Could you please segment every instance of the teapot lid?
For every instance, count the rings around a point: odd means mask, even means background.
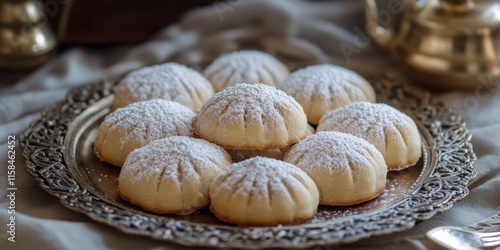
[[[432,29],[436,29],[468,31],[476,32],[481,28],[500,29],[500,1],[494,0],[428,0],[419,10],[416,14],[416,18],[426,26]]]

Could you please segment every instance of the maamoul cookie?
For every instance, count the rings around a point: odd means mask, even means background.
[[[195,70],[176,63],[166,63],[164,64],[156,65],[143,68],[130,73],[122,80],[118,84],[115,88],[114,99],[110,109],[112,111],[125,106],[131,103],[158,98],[178,102],[188,107],[194,111],[198,111],[208,98],[214,93],[212,85],[203,75]]]
[[[148,211],[160,214],[168,214],[173,213],[181,215],[185,215],[193,212],[197,209],[206,206],[209,202],[209,188],[214,178],[220,174],[231,162],[229,155],[220,147],[204,140],[182,136],[174,136],[154,141],[147,145],[131,152],[125,162],[119,176],[119,193],[122,198]]]
[[[362,77],[356,73],[343,67],[327,64],[321,64],[307,67],[294,72],[276,86],[293,97],[301,104],[308,118],[309,123],[317,125],[323,114],[329,111],[353,102],[360,101],[364,101],[375,102],[375,93],[371,85]]]
[[[421,138],[417,127],[414,121],[407,115],[388,105],[379,103],[356,102],[327,113],[322,117],[316,131],[327,131],[332,130],[351,134],[364,139],[373,144],[383,155],[389,170],[400,170],[410,166],[415,165],[421,156]]]
[[[210,209],[220,220],[230,223],[245,226],[270,226],[280,224],[293,224],[312,217],[316,212],[318,205],[318,190],[312,179],[301,170],[293,165],[285,162],[273,159],[260,157],[256,157],[230,165],[223,173],[214,180],[210,187],[210,194],[211,200]]]
[[[215,60],[205,69],[204,74],[212,83],[216,92],[233,85],[237,83],[263,83],[267,85],[274,86],[288,75],[289,71],[286,66],[271,55],[260,51],[238,51],[223,55]]]
[[[195,123],[195,132],[202,138],[213,142],[226,149],[261,150],[283,148],[307,136],[307,120],[302,108],[294,99],[283,92],[273,87],[262,84],[249,84],[241,83],[225,89],[211,97],[201,109]]]
[[[100,125],[94,147],[97,156],[102,160],[117,166],[122,166],[126,157],[132,150],[144,146],[154,140],[161,139],[170,136],[189,136],[193,135],[193,128],[192,124],[195,116],[194,112],[185,106],[178,103],[159,99],[154,99],[135,103],[119,109],[107,115],[104,120]]]
[[[316,133],[316,129],[312,126],[309,124],[307,124],[307,129],[308,135],[311,135]]]
[[[340,206],[356,204],[370,200],[376,197],[384,191],[386,184],[387,167],[382,155],[373,145],[362,139],[352,135],[333,131],[319,132],[304,139],[291,147],[284,157],[284,161],[292,163],[305,172],[315,181],[320,193],[320,204]]]

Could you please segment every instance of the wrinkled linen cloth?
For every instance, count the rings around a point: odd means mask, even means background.
[[[0,196],[0,249],[182,249],[186,247],[144,237],[129,235],[90,219],[61,205],[57,199],[40,188],[34,178],[25,172],[25,161],[16,141],[16,157],[15,202],[16,243],[8,242],[9,204],[7,176],[8,154],[8,136],[15,135],[17,140],[32,120],[39,118],[41,110],[62,99],[70,88],[93,80],[127,72],[145,66],[170,61],[184,63],[196,68],[201,68],[222,53],[250,47],[264,50],[290,62],[288,66],[294,69],[313,63],[333,63],[364,72],[389,72],[404,79],[388,56],[378,51],[362,32],[365,28],[362,1],[325,1],[319,2],[254,0],[221,2],[216,1],[211,5],[188,13],[177,24],[167,27],[150,40],[140,45],[101,49],[71,48],[49,62],[25,79],[13,85],[0,85]],[[470,185],[470,194],[447,211],[420,223],[410,230],[383,236],[378,236],[339,247],[343,249],[440,249],[425,237],[425,232],[437,226],[447,225],[464,227],[471,226],[500,230],[500,132],[500,92],[497,87],[467,91],[451,91],[433,95],[461,113],[473,135],[472,143],[478,158],[475,165],[478,173],[477,177]],[[327,245],[317,249],[330,249]]]

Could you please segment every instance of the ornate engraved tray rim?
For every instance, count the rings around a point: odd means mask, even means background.
[[[75,142],[65,136],[71,133],[73,123],[85,112],[93,112],[94,105],[111,97],[113,87],[120,78],[104,79],[72,89],[64,100],[43,112],[40,120],[34,121],[21,137],[21,144],[24,156],[27,160],[26,171],[36,178],[42,188],[49,193],[58,197],[63,205],[78,212],[83,213],[92,219],[127,233],[147,236],[189,246],[206,246],[248,248],[274,248],[278,247],[297,248],[348,243],[372,236],[392,233],[412,228],[417,221],[425,220],[451,208],[453,203],[465,197],[468,193],[467,184],[477,175],[473,165],[476,158],[470,142],[471,134],[458,114],[432,99],[429,93],[407,86],[387,76],[368,77],[377,92],[377,96],[383,96],[386,103],[395,105],[404,110],[416,120],[423,137],[425,158],[432,168],[424,168],[411,190],[413,191],[400,197],[392,207],[379,209],[362,214],[349,216],[325,222],[287,226],[246,228],[223,225],[215,225],[177,220],[130,209],[114,203],[86,188],[82,183],[86,179],[68,165],[76,165],[65,146]],[[94,119],[86,116],[82,119]]]

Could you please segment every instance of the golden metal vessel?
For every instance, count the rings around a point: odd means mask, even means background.
[[[57,39],[47,23],[47,19],[40,2],[35,0],[0,0],[0,70],[16,71],[33,69],[47,60],[56,47],[57,43]]]
[[[367,23],[367,33],[379,47],[385,50],[401,65],[403,69],[411,78],[424,85],[438,89],[465,88],[475,88],[479,86],[493,86],[500,83],[500,0],[435,0],[419,1],[411,0],[389,1],[387,10],[379,9],[375,0],[365,0],[365,11]],[[401,16],[390,28],[382,22],[393,16],[395,20],[397,15]]]

